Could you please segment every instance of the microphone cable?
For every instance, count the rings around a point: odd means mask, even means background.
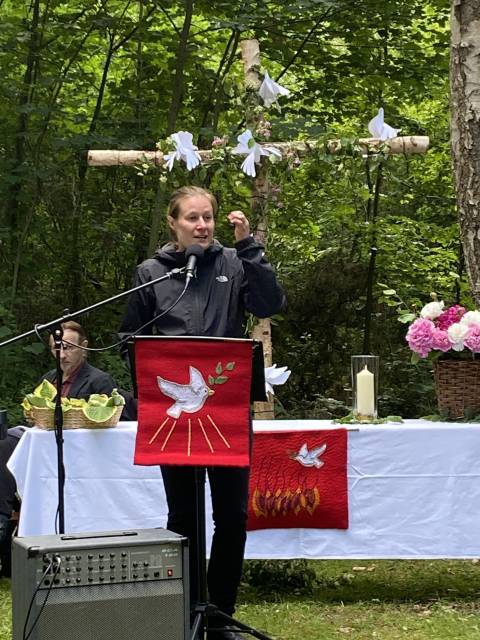
[[[61,340],[66,344],[88,352],[101,352],[109,350],[122,345],[132,338],[136,336],[148,326],[171,311],[180,301],[185,294],[191,279],[186,279],[185,286],[175,301],[165,310],[155,316],[136,330],[131,334],[117,342],[107,346],[99,348],[87,347],[73,343],[67,340]],[[45,346],[49,347],[48,343],[41,335],[38,330],[38,324],[33,327],[38,338]]]
[[[57,555],[51,558],[51,559],[49,564],[43,573],[39,583],[38,584],[32,595],[26,617],[23,630],[22,640],[28,640],[33,632],[37,624],[46,604],[54,583],[54,581],[60,570],[61,564],[61,557]],[[46,593],[45,598],[36,617],[27,634],[27,628],[29,619],[32,612],[32,608],[39,590],[46,578],[52,568],[54,568],[54,570],[51,581]]]

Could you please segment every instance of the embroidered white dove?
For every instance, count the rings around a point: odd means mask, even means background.
[[[326,451],[327,445],[325,444],[315,447],[314,447],[309,451],[306,443],[304,443],[297,454],[293,456],[293,459],[297,461],[301,464],[306,467],[311,467],[315,466],[318,470],[320,468],[324,465],[324,461],[320,460],[320,456]]]
[[[201,373],[194,366],[189,366],[190,380],[189,384],[182,385],[157,376],[158,385],[163,394],[174,399],[175,403],[167,409],[166,413],[173,418],[178,418],[182,412],[190,413],[194,413],[201,409],[209,396],[216,393],[208,387]]]

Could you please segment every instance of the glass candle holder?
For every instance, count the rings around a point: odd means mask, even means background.
[[[356,419],[360,421],[368,422],[377,418],[378,383],[379,371],[379,357],[371,355],[356,355],[351,357],[352,393],[352,403],[353,413]]]

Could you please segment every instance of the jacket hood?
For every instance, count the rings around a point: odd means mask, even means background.
[[[177,251],[175,242],[168,242],[156,251],[153,258],[165,264],[176,266],[183,266],[186,264],[185,251]],[[202,260],[208,260],[214,258],[219,252],[223,250],[223,247],[215,238],[213,242],[206,250]]]

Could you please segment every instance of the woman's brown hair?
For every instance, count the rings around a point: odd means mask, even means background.
[[[181,203],[184,199],[196,196],[202,196],[206,198],[210,201],[214,215],[217,213],[218,207],[217,201],[214,195],[209,191],[200,187],[187,185],[179,188],[172,193],[168,204],[167,215],[177,220]]]

